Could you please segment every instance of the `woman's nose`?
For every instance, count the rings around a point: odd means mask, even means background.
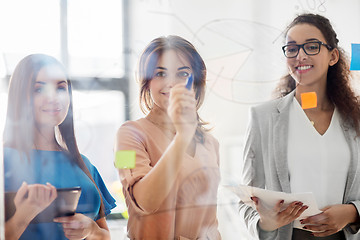
[[[58,101],[58,95],[56,89],[50,87],[46,89],[45,90],[45,96],[47,100],[47,101],[51,102]]]
[[[306,58],[307,58],[308,55],[306,54],[303,48],[300,48],[298,53],[297,58],[298,60],[302,60]]]
[[[167,87],[171,88],[175,86],[178,82],[178,78],[177,80],[176,76],[168,76],[166,83],[167,83]]]

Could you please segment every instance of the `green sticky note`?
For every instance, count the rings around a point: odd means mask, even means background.
[[[120,150],[122,151],[117,151],[115,155],[115,167],[121,169],[130,169],[135,168],[135,164],[136,152],[132,150]]]

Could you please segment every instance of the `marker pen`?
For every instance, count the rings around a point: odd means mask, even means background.
[[[192,86],[194,79],[193,80],[193,76],[191,73],[190,76],[187,78],[186,87],[189,91],[190,90]]]

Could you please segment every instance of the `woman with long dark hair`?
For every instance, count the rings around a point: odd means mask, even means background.
[[[34,54],[26,57],[18,63],[10,80],[7,115],[4,133],[4,157],[5,191],[17,191],[14,201],[16,208],[14,215],[6,221],[5,227],[6,239],[109,239],[110,237],[105,217],[115,205],[114,200],[109,193],[102,179],[97,170],[86,157],[79,153],[74,133],[72,94],[72,87],[63,67],[55,58],[42,54]],[[38,223],[30,223],[35,217],[54,201],[57,196],[56,188],[68,188],[81,186],[81,194],[75,216],[55,218],[54,222]]]
[[[360,187],[359,149],[360,123],[360,111],[359,98],[351,87],[349,66],[344,52],[338,44],[339,40],[328,19],[322,16],[313,14],[303,14],[296,17],[288,27],[286,33],[286,43],[282,49],[286,58],[289,73],[280,83],[276,91],[278,98],[251,109],[251,120],[246,136],[243,174],[244,184],[288,193],[313,192],[319,208],[322,212],[316,215],[298,218],[309,207],[299,201],[295,201],[288,205],[284,205],[284,201],[280,200],[273,209],[266,209],[259,198],[252,196],[257,210],[240,203],[240,211],[253,235],[262,239],[360,239],[359,229]],[[310,107],[306,107],[305,96],[317,96],[310,98]]]

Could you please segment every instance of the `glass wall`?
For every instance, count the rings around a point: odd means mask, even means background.
[[[1,137],[5,121],[8,83],[17,63],[28,54],[43,53],[53,56],[63,63],[73,84],[73,94],[75,133],[80,152],[90,159],[101,175],[107,187],[117,202],[117,207],[109,217],[109,225],[114,239],[125,239],[128,214],[117,171],[114,166],[114,144],[117,130],[126,120],[135,120],[145,116],[140,110],[138,102],[139,90],[136,77],[139,58],[147,44],[153,39],[160,36],[179,35],[192,42],[203,58],[207,67],[206,94],[203,106],[199,111],[201,117],[209,124],[210,132],[220,143],[220,164],[221,180],[218,193],[217,212],[220,233],[225,240],[250,238],[243,221],[238,214],[238,197],[223,186],[241,184],[243,145],[250,107],[271,99],[271,94],[280,78],[288,72],[281,48],[284,44],[284,29],[297,14],[308,12],[324,15],[330,19],[340,40],[340,44],[351,58],[351,43],[360,43],[360,28],[356,25],[360,20],[360,3],[356,0],[350,0],[345,3],[339,1],[321,0],[225,0],[221,1],[211,0],[75,0],[12,0],[0,2],[0,28],[1,32],[0,47],[0,128]]]

